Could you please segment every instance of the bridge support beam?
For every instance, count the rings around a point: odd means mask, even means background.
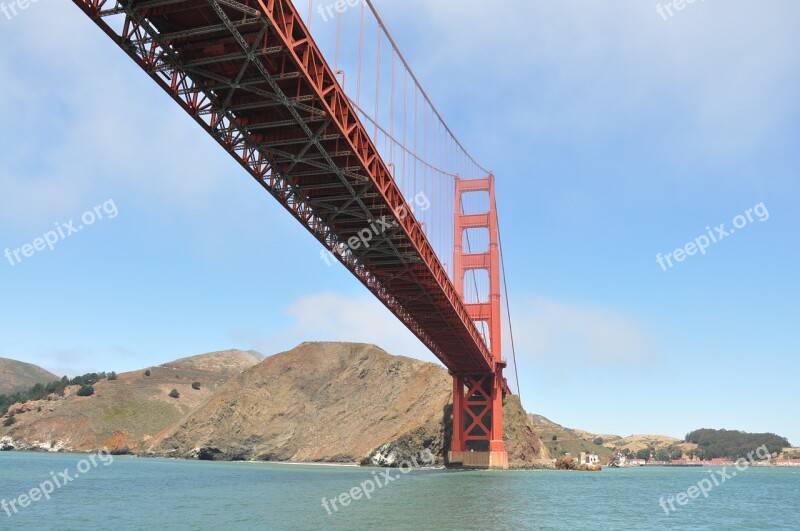
[[[503,435],[503,419],[502,404],[504,395],[508,389],[502,372],[506,364],[503,360],[501,348],[501,305],[499,241],[493,174],[483,179],[471,180],[456,179],[455,206],[454,284],[459,295],[466,303],[467,310],[481,332],[493,357],[494,367],[491,373],[475,375],[453,374],[453,433],[449,458],[451,464],[480,468],[509,468]],[[471,302],[465,297],[465,277],[469,271],[483,270],[488,273],[489,283],[488,300],[480,300],[480,293],[474,293],[475,301]],[[489,211],[478,213],[464,211],[463,195],[471,192],[487,194]],[[464,248],[465,232],[470,229],[484,229],[488,231],[488,248],[484,251],[473,251],[468,236],[466,253]]]

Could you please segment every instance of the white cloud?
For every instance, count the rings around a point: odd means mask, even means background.
[[[137,358],[135,353],[121,346],[115,345],[104,348],[102,352],[88,348],[31,348],[15,349],[5,348],[0,351],[0,356],[22,361],[40,366],[59,377],[66,375],[72,377],[89,373],[115,370],[120,371],[120,365],[128,366],[128,370],[138,369],[136,362],[130,363]]]
[[[33,5],[3,29],[0,51],[0,79],[9,80],[0,87],[0,110],[7,122],[17,124],[0,134],[4,163],[0,169],[0,196],[3,200],[0,218],[3,224],[32,230],[60,217],[67,217],[92,206],[95,201],[130,193],[145,205],[179,205],[182,210],[192,212],[207,206],[225,192],[226,179],[235,167],[221,148],[216,150],[213,141],[112,42],[72,2]]]
[[[655,3],[632,0],[609,2],[508,0],[500,5],[482,0],[410,0],[404,3],[378,2],[390,27],[398,30],[415,67],[448,116],[474,121],[459,128],[472,134],[467,144],[482,148],[485,159],[499,159],[510,148],[517,157],[518,144],[506,140],[515,135],[575,140],[606,138],[608,133],[662,121],[658,127],[645,127],[652,144],[666,154],[708,153],[725,156],[749,152],[797,114],[799,102],[794,96],[800,76],[800,45],[792,24],[800,10],[795,2],[710,1],[691,5],[665,23],[655,10]],[[70,2],[35,6],[4,25],[0,57],[0,110],[14,127],[1,134],[5,164],[0,172],[0,197],[13,197],[0,211],[4,223],[38,227],[55,217],[69,215],[98,199],[98,188],[129,187],[147,203],[161,199],[189,210],[211,202],[224,188],[226,173],[237,170],[165,95]],[[433,33],[407,39],[422,27]]]
[[[233,340],[246,342],[250,347],[267,355],[292,348],[305,341],[336,341],[369,343],[377,345],[393,355],[401,355],[432,362],[437,362],[435,357],[395,316],[370,294],[350,296],[332,292],[323,292],[302,297],[287,306],[284,312],[289,321],[278,334],[264,336],[253,330],[239,330],[232,333]]]
[[[537,296],[525,306],[525,310],[516,312],[514,324],[517,342],[517,349],[520,354],[520,363],[544,363],[565,364],[575,369],[605,365],[624,364],[631,362],[643,363],[659,355],[655,342],[650,333],[633,319],[609,308],[593,305],[565,303]]]
[[[745,156],[782,128],[790,126],[800,107],[795,95],[800,77],[800,38],[793,25],[800,14],[800,4],[787,0],[764,3],[732,0],[697,1],[666,22],[656,11],[656,1],[627,0],[612,2],[508,0],[497,4],[483,0],[411,0],[399,4],[386,0],[379,5],[390,28],[417,27],[417,34],[402,33],[405,47],[421,46],[430,52],[413,54],[413,64],[449,117],[465,109],[492,109],[493,120],[482,110],[466,114],[474,123],[466,131],[503,130],[503,135],[488,135],[484,142],[467,142],[489,155],[518,147],[507,139],[516,135],[574,142],[583,140],[598,142],[617,133],[643,129],[650,143],[665,156]]]
[[[606,307],[562,302],[537,296],[524,306],[524,310],[515,309],[514,322],[516,345],[520,364],[559,362],[567,360],[574,364],[586,364],[591,367],[622,364],[633,362],[642,363],[657,357],[658,350],[650,333],[633,319]],[[278,334],[267,334],[252,330],[236,330],[231,335],[233,340],[267,355],[292,348],[305,341],[337,341],[373,343],[393,354],[434,362],[436,358],[386,308],[370,295],[346,295],[329,291],[302,297],[286,306],[284,313],[287,318],[286,323],[274,327],[283,330]],[[508,335],[504,340],[505,358],[511,361],[511,344]]]

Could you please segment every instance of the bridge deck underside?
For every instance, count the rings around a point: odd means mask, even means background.
[[[101,0],[73,0],[288,210],[432,350],[451,371],[464,375],[494,372],[495,363],[446,272],[345,95],[289,0],[119,0],[113,8]],[[369,246],[361,243],[369,233]]]

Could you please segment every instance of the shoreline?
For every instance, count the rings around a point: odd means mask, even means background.
[[[229,463],[234,464],[257,464],[293,466],[350,468],[369,469],[395,469],[399,467],[386,466],[362,465],[358,463],[326,462],[271,461],[249,460],[204,460],[180,457],[131,453],[120,453],[108,452],[115,458],[120,457],[134,459],[143,459],[166,460],[187,462]],[[102,450],[90,450],[84,451],[67,449],[54,451],[40,448],[29,448],[25,449],[0,450],[0,455],[5,453],[18,454],[74,455],[79,456],[92,454]],[[489,469],[456,467],[450,467],[443,464],[432,466],[416,466],[413,470],[479,471],[485,471]],[[555,470],[555,467],[548,467],[541,464],[536,464],[528,467],[510,467],[507,471],[497,470],[501,472]]]

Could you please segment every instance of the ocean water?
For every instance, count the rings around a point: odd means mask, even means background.
[[[752,468],[731,475],[736,469],[714,472],[718,486],[706,468],[664,468],[606,469],[598,473],[542,471],[470,471],[412,470],[408,473],[351,467],[202,462],[115,457],[90,461],[87,456],[71,454],[0,453],[0,529],[126,530],[131,529],[416,529],[800,529],[800,469]],[[45,482],[67,482],[62,474],[72,479],[51,493],[21,508],[19,497]],[[708,497],[691,490],[700,497],[672,503],[677,510],[667,515],[658,503],[699,484],[706,486]],[[326,510],[321,502],[362,487],[370,491],[370,480],[375,488],[367,500],[362,489],[360,499]],[[7,503],[15,499],[16,514]],[[394,478],[387,485],[385,473]],[[1,505],[4,500],[11,517]]]

